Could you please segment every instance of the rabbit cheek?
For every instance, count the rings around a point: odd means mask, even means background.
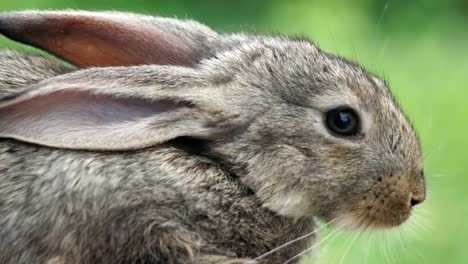
[[[338,216],[335,225],[347,229],[379,229],[395,227],[403,223],[409,218],[411,210],[411,193],[407,186],[409,185],[403,177],[392,176],[394,177],[385,177],[381,180],[366,194],[349,210]]]

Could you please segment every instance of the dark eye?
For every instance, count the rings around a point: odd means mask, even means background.
[[[343,136],[353,136],[359,134],[360,125],[360,121],[358,116],[354,110],[348,107],[338,107],[340,108],[333,109],[326,113],[326,124],[329,130],[338,135]]]

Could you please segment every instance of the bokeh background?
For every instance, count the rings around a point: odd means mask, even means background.
[[[429,194],[427,202],[417,209],[413,218],[401,227],[393,230],[359,233],[342,231],[324,228],[319,237],[319,243],[313,254],[304,258],[303,263],[446,263],[468,263],[468,176],[466,171],[468,161],[468,0],[325,0],[321,1],[239,0],[222,1],[154,0],[0,0],[0,11],[24,9],[61,9],[65,8],[99,10],[108,9],[130,11],[167,16],[196,19],[220,31],[243,31],[300,34],[309,37],[326,50],[337,53],[356,61],[387,79],[393,91],[417,129],[422,141]],[[26,48],[0,37],[0,47]]]

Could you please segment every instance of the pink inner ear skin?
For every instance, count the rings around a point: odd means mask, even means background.
[[[9,106],[1,111],[2,115],[6,118],[24,118],[34,116],[50,116],[50,119],[44,119],[44,121],[53,121],[60,120],[66,123],[71,127],[77,127],[84,124],[101,125],[109,123],[130,121],[152,116],[170,110],[175,109],[176,105],[168,101],[156,102],[152,103],[147,100],[142,99],[122,98],[115,98],[105,95],[94,95],[86,92],[66,91],[58,91],[52,93],[31,98],[23,102]]]
[[[80,67],[118,66],[152,64],[169,64],[186,65],[192,62],[195,53],[190,46],[177,36],[164,31],[149,23],[143,23],[137,20],[133,20],[123,17],[119,21],[119,16],[82,14],[45,13],[47,14],[33,14],[29,16],[19,15],[15,18],[15,14],[6,17],[0,16],[0,32],[13,39],[42,48]]]

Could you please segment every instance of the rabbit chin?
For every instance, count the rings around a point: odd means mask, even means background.
[[[371,206],[368,206],[364,209],[353,209],[341,214],[339,214],[331,224],[336,227],[345,229],[350,230],[362,230],[385,229],[392,228],[400,225],[406,221],[410,216],[411,208],[405,209],[396,210],[389,208],[375,208]]]

